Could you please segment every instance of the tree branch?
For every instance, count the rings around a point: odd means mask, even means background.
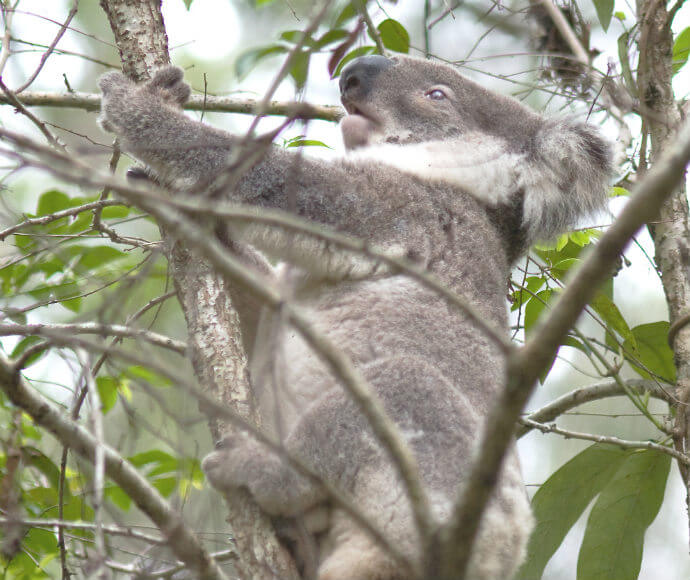
[[[612,380],[576,389],[567,393],[541,408],[527,415],[523,421],[531,421],[542,423],[551,421],[571,409],[588,402],[616,396],[625,396],[626,392],[617,381]],[[655,381],[642,379],[631,379],[625,381],[629,388],[642,393],[649,393],[654,397],[665,401],[671,404],[675,402],[674,398]],[[518,426],[516,435],[519,439],[532,429],[527,423],[523,422]]]
[[[24,106],[43,106],[65,108],[75,108],[96,112],[100,110],[101,98],[99,94],[75,92],[71,93],[41,92],[26,91],[21,94],[21,101]],[[263,115],[282,116],[306,119],[316,119],[328,121],[338,121],[344,116],[344,112],[340,106],[315,105],[293,101],[268,101],[263,110]],[[254,114],[261,101],[255,99],[224,96],[200,95],[192,95],[189,100],[184,106],[185,110],[194,111]],[[9,105],[16,104],[6,95],[0,93],[0,104]]]
[[[196,536],[181,518],[143,476],[129,463],[110,446],[102,444],[106,474],[128,494],[137,505],[159,528],[166,537],[175,555],[203,580],[223,580],[227,578],[214,561],[204,549]],[[24,380],[6,356],[0,352],[0,386],[13,404],[30,414],[36,423],[50,432],[64,445],[68,446],[89,462],[93,461],[99,442],[85,429],[67,418],[57,409],[37,394]]]
[[[555,424],[547,425],[528,419],[522,419],[518,422],[526,428],[538,430],[545,434],[552,433],[560,435],[568,439],[575,439],[611,444],[624,449],[648,449],[657,451],[671,456],[684,465],[690,465],[690,458],[670,447],[649,441],[632,441],[620,439],[616,437],[606,436],[567,430],[559,428]]]
[[[65,324],[53,323],[14,324],[14,323],[0,324],[0,336],[10,336],[14,335],[29,336],[43,336],[49,338],[53,337],[57,334],[71,335],[76,334],[95,334],[103,337],[110,336],[124,337],[141,339],[154,345],[171,350],[182,355],[186,354],[187,346],[184,342],[144,329],[118,325],[89,322],[85,323],[69,323]]]

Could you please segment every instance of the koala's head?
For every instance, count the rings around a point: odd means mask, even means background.
[[[351,149],[381,143],[395,143],[400,144],[447,140],[469,132],[487,133],[506,138],[515,135],[527,138],[536,131],[539,117],[514,100],[491,92],[462,76],[450,66],[429,61],[400,56],[390,58],[372,55],[355,59],[342,70],[340,81],[341,100],[349,115],[342,120],[341,127],[346,148]]]

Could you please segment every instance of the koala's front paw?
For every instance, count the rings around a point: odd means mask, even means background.
[[[102,128],[106,131],[114,133],[118,133],[118,129],[119,125],[118,120],[123,116],[123,107],[130,99],[130,95],[135,87],[134,83],[131,81],[120,72],[110,72],[101,76],[98,83],[100,89],[102,93],[101,112],[98,121]]]
[[[159,119],[169,115],[170,106],[176,109],[186,102],[190,94],[190,88],[183,80],[183,71],[177,67],[167,66],[155,72],[152,78],[147,82],[137,85],[119,72],[105,73],[98,82],[103,95],[99,122],[105,131],[112,132],[125,139],[138,137],[143,123],[142,118],[154,128],[159,124]]]

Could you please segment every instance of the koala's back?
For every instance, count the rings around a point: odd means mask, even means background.
[[[288,268],[282,277],[296,305],[304,309],[317,330],[348,355],[380,399],[415,454],[437,521],[446,522],[458,491],[468,473],[487,409],[504,380],[504,360],[498,348],[462,311],[419,282],[403,274],[385,273],[377,277],[320,284]],[[265,421],[294,450],[309,440],[307,460],[317,473],[353,496],[365,515],[404,553],[418,556],[419,544],[407,497],[389,457],[384,453],[363,416],[340,383],[306,341],[277,316],[264,321],[251,371]],[[401,206],[386,230],[380,229],[374,237],[380,245],[413,248],[413,256],[484,315],[497,329],[506,327],[504,287],[509,269],[502,235],[486,208],[470,196],[441,184],[433,185],[391,171],[390,196],[394,196],[401,187],[420,201],[414,206]],[[484,519],[470,578],[509,578],[522,556],[531,519],[515,453],[510,454],[501,482]],[[327,541],[322,549],[319,579],[342,578],[358,553],[359,578],[406,578],[393,571],[387,576],[379,569],[390,561],[347,516],[336,511],[328,528],[336,550],[329,554]],[[409,190],[424,188],[423,194]]]

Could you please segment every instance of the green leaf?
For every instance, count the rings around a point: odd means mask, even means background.
[[[675,75],[686,63],[690,54],[690,26],[679,33],[674,42],[672,55],[673,69]]]
[[[168,497],[175,489],[177,485],[177,477],[170,476],[172,477],[161,477],[156,479],[151,482],[154,487],[165,497]]]
[[[637,354],[637,341],[634,334],[623,317],[620,311],[611,298],[600,291],[590,303],[590,305],[606,324],[607,328],[616,332],[629,346],[630,350]]]
[[[349,62],[357,57],[376,53],[376,46],[363,46],[355,49],[350,52],[342,58],[336,67],[332,74],[332,78],[339,76],[342,69]]]
[[[525,317],[524,322],[526,335],[532,330],[539,317],[551,299],[554,291],[550,289],[546,289],[537,293],[527,304],[525,308]]]
[[[643,366],[656,376],[661,377],[671,384],[675,383],[676,375],[673,353],[668,343],[669,324],[665,320],[636,326],[631,330],[635,340],[636,351],[628,341],[624,342],[623,346],[626,352],[626,358],[632,365],[633,369],[644,378],[653,378],[648,371],[644,370]]]
[[[69,250],[74,255],[80,256],[74,268],[77,271],[90,271],[98,268],[114,260],[126,257],[125,253],[110,246],[96,246],[92,247],[86,246],[75,246]]]
[[[353,19],[358,15],[358,11],[353,2],[348,2],[344,7],[340,13],[337,17],[334,25],[334,29],[339,27],[346,22]]]
[[[626,459],[618,468],[614,477],[606,483],[589,516],[578,560],[577,575],[578,580],[637,580],[642,559],[644,534],[656,516],[662,503],[671,462],[671,456],[652,450],[635,450],[626,453]]]
[[[11,358],[15,358],[21,355],[27,348],[43,341],[42,337],[34,336],[27,336],[18,342],[11,354]],[[27,368],[36,362],[45,355],[48,349],[44,349],[31,355],[24,363],[24,368]]]
[[[44,216],[72,207],[73,203],[70,197],[61,191],[55,190],[51,190],[42,194],[39,199],[36,212],[38,216]]]
[[[323,142],[318,140],[302,139],[297,138],[289,140],[285,145],[286,148],[300,147],[313,146],[317,146],[332,149],[332,148]]]
[[[183,0],[183,4],[184,3],[187,10],[189,11],[190,8],[193,1],[194,0]]]
[[[107,486],[104,490],[104,496],[123,511],[127,511],[131,508],[132,499],[120,487],[112,485],[113,486]]]
[[[59,476],[59,469],[49,457],[35,447],[25,446],[24,449],[23,460],[38,470],[47,478],[55,492],[58,488]],[[65,498],[70,496],[69,490],[65,487]]]
[[[607,31],[613,14],[614,8],[614,0],[594,0],[596,10],[599,21],[601,24],[604,31]]]
[[[309,51],[302,51],[295,55],[289,73],[295,82],[298,89],[301,89],[305,86],[308,74],[311,54]]]
[[[513,303],[510,310],[516,310],[529,302],[533,297],[542,287],[544,285],[545,279],[538,276],[530,276],[525,279],[523,288],[518,289],[513,295]]]
[[[626,189],[622,187],[612,187],[609,194],[610,197],[629,196],[630,192]]]
[[[391,19],[387,19],[379,24],[377,28],[384,46],[390,50],[402,53],[408,53],[410,46],[410,40],[408,32],[398,21]]]
[[[536,521],[536,525],[528,545],[528,556],[517,576],[517,580],[535,580],[540,579],[544,568],[571,528],[597,493],[607,484],[626,457],[625,451],[610,445],[595,444],[587,448],[558,469],[539,489],[532,500],[532,507]]]
[[[136,365],[128,368],[126,374],[132,377],[142,379],[152,385],[159,387],[167,387],[171,385],[171,381],[167,378],[162,376],[143,366]]]
[[[567,258],[557,261],[551,266],[550,271],[553,276],[559,279],[563,279],[568,272],[575,266],[582,261],[578,258]]]
[[[123,205],[118,205],[114,206],[110,206],[103,208],[101,214],[102,218],[107,220],[112,219],[121,219],[126,217],[130,214],[131,208]]]
[[[168,466],[167,471],[172,471],[177,469],[178,462],[176,458],[169,454],[160,450],[155,449],[143,452],[130,457],[128,459],[134,466],[139,467],[152,464],[163,465]]]
[[[291,30],[289,31],[285,31],[280,35],[280,39],[292,44],[297,44],[301,38],[304,33],[300,30]],[[306,38],[303,44],[305,46],[311,47],[315,44],[312,38]]]
[[[111,376],[100,376],[102,377],[97,377],[96,382],[98,392],[102,407],[102,413],[105,414],[111,410],[117,402],[118,394],[119,381],[115,378]]]
[[[343,40],[349,36],[349,34],[346,30],[340,29],[334,29],[328,31],[316,40],[314,45],[316,49],[320,49],[328,45],[338,41]]]
[[[235,61],[235,73],[240,79],[245,77],[259,62],[267,57],[288,52],[288,48],[283,45],[272,45],[268,46],[251,49],[241,54]]]

